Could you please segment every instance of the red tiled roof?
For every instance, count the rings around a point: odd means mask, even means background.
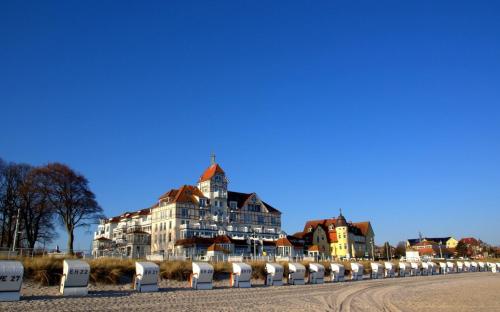
[[[151,214],[151,209],[149,208],[145,208],[147,209],[143,209],[136,212],[135,215],[147,215]]]
[[[422,256],[424,255],[431,256],[437,255],[439,251],[437,251],[433,248],[420,248],[422,249],[418,249],[419,255]]]
[[[214,243],[215,244],[210,245],[207,249],[207,251],[220,251],[225,253],[229,253],[229,251],[218,245]]]
[[[197,187],[188,185],[183,185],[179,190],[177,194],[174,199],[174,202],[188,202],[197,203],[197,200],[193,196],[197,196],[201,198],[206,198],[203,194]]]
[[[109,218],[106,223],[115,223],[119,222],[120,218],[120,216],[114,216],[116,217]]]
[[[353,225],[354,225],[361,230],[361,233],[365,236],[366,236],[370,227],[370,222],[366,221],[365,222],[361,222],[353,223]]]
[[[309,227],[311,227],[314,229],[320,224],[327,228],[332,224],[335,226],[336,220],[335,218],[330,218],[332,219],[313,220],[307,221],[304,227],[304,232],[307,232]]]
[[[173,200],[177,194],[178,190],[176,189],[172,189],[168,191],[160,196],[159,199],[172,198]]]
[[[308,250],[309,251],[319,251],[319,246],[317,245],[313,245],[309,247]]]
[[[177,189],[172,189],[160,196],[159,200],[164,200],[168,198],[170,202],[174,203],[178,202],[187,203],[193,203],[197,204],[198,200],[194,197],[196,196],[199,198],[206,198],[200,190],[195,186],[188,185],[184,185]]]
[[[211,179],[216,173],[220,173],[224,174],[224,170],[217,164],[213,164],[205,170],[205,171],[200,177],[199,182],[202,182]]]
[[[116,223],[120,221],[122,219],[131,218],[135,216],[147,215],[151,214],[151,208],[146,208],[137,211],[131,212],[126,212],[119,216],[112,217],[106,220],[106,223]]]
[[[293,236],[299,238],[304,238],[304,236],[305,236],[309,233],[305,232],[297,232],[292,235]]]
[[[334,232],[336,224],[336,218],[329,218],[331,219],[313,220],[307,221],[304,227],[304,232],[307,232],[311,226],[313,230],[320,226],[327,232]],[[361,222],[355,223],[349,222],[348,224],[349,232],[359,235],[366,236],[370,227],[370,222]],[[333,225],[333,229],[329,231],[330,225]]]
[[[222,235],[214,238],[214,243],[221,244],[221,243],[225,244],[229,244],[232,243],[231,239],[226,235]]]
[[[279,238],[276,242],[276,246],[292,246],[292,243],[287,239],[289,238],[283,237],[281,238]]]

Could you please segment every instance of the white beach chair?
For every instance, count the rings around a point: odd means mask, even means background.
[[[371,265],[371,278],[374,279],[383,279],[384,277],[384,266],[380,263],[376,263],[372,262]]]
[[[385,262],[384,264],[385,268],[385,277],[387,278],[391,278],[395,277],[395,271],[393,263],[389,262]]]
[[[336,263],[331,263],[331,281],[334,282],[339,282],[344,281],[345,272],[345,268],[344,265]]]
[[[289,263],[288,266],[289,273],[288,276],[288,283],[291,285],[304,285],[305,283],[305,273],[306,271],[305,266],[299,263]]]
[[[202,262],[192,262],[192,273],[190,279],[190,285],[193,289],[200,290],[208,290],[213,288],[213,279],[214,269],[212,265],[208,263]]]
[[[63,275],[61,279],[60,288],[60,293],[64,296],[84,296],[88,295],[88,283],[90,271],[90,266],[86,261],[78,260],[63,260]]]
[[[308,281],[309,279],[309,284],[323,284],[324,282],[325,269],[324,266],[318,263],[310,263],[309,266],[309,276]]]
[[[410,264],[406,262],[399,262],[399,277],[405,277],[410,276],[411,272],[410,268]]]
[[[160,289],[158,287],[159,277],[159,267],[157,264],[150,262],[136,262],[136,273],[135,278],[134,289],[140,292],[156,292]]]
[[[0,301],[19,301],[24,272],[24,267],[20,261],[4,260],[0,260]]]
[[[283,277],[284,269],[282,265],[275,263],[266,263],[266,267],[265,268],[267,276],[266,277],[266,285],[271,286],[282,286],[283,284]]]
[[[252,268],[249,264],[243,263],[233,262],[232,265],[232,272],[230,278],[230,286],[236,288],[250,288],[251,286]]]
[[[363,280],[364,267],[362,264],[358,263],[351,263],[351,280],[356,281]]]

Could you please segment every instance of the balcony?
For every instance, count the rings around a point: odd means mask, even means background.
[[[138,225],[133,225],[135,226],[130,226],[132,227],[127,228],[127,233],[142,232],[142,226]]]
[[[221,190],[213,192],[214,198],[227,198],[227,191],[222,191]]]
[[[151,242],[151,238],[149,235],[141,234],[139,235],[129,234],[127,241],[128,244],[139,245],[149,245]]]
[[[127,244],[127,240],[124,238],[118,238],[115,240],[117,245],[123,245]]]

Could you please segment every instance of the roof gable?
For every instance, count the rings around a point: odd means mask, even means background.
[[[204,181],[209,180],[218,173],[225,174],[224,170],[217,164],[213,164],[205,170],[205,171],[200,177],[199,182],[203,182]]]

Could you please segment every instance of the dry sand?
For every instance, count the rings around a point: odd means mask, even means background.
[[[270,287],[264,287],[261,282],[250,289],[228,289],[227,281],[216,282],[213,290],[196,291],[187,288],[187,283],[161,281],[162,290],[157,293],[136,293],[130,290],[130,286],[91,286],[89,296],[77,298],[63,298],[59,296],[57,287],[40,287],[28,284],[23,286],[21,302],[0,303],[0,311],[181,311],[425,311],[500,311],[500,274],[486,273],[472,273],[454,274],[443,276],[429,276],[385,279],[317,285]]]

